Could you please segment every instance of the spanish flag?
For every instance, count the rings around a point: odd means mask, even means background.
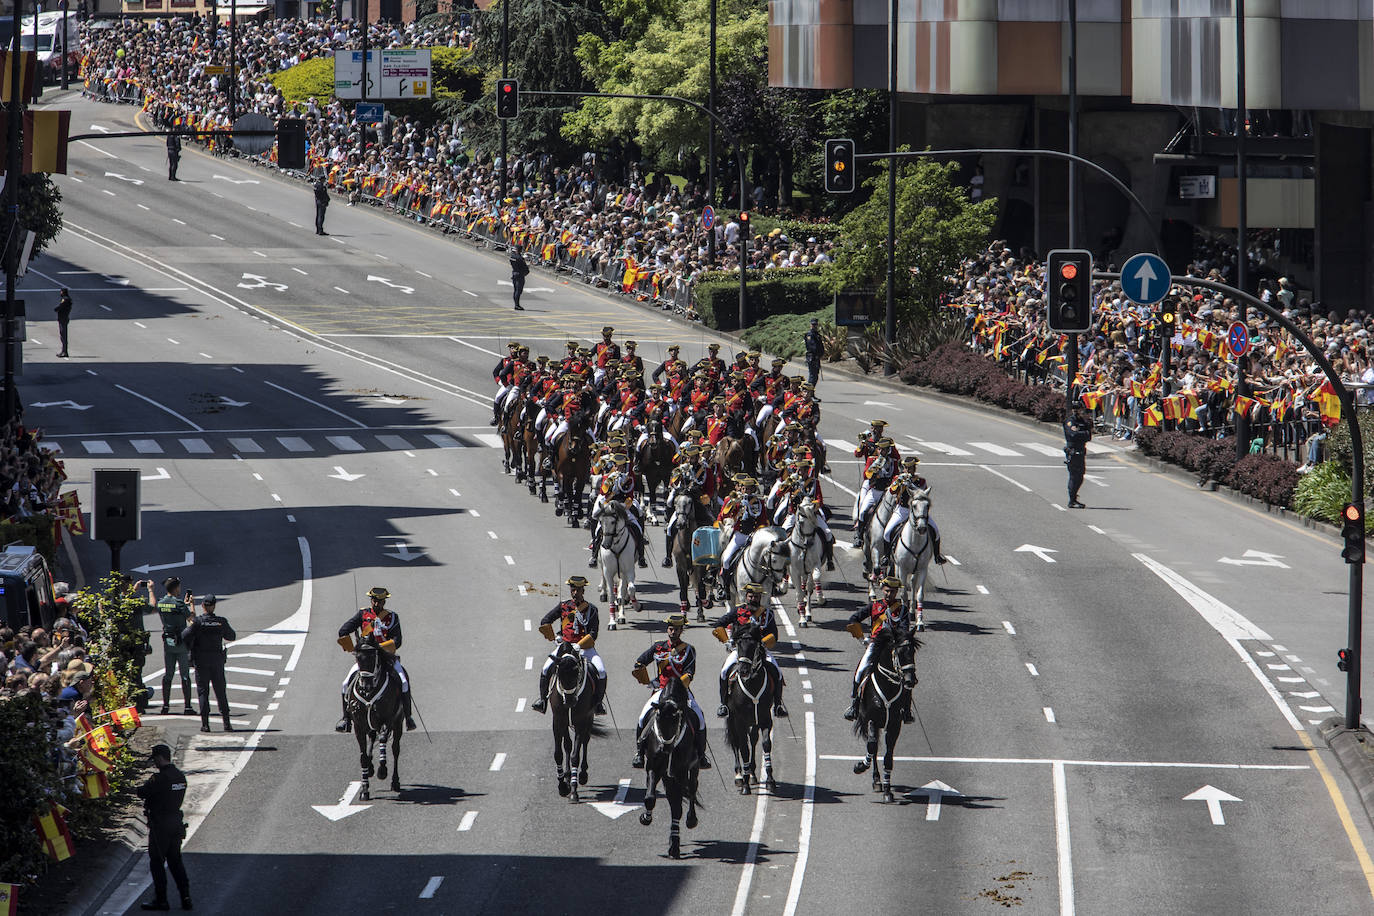
[[[113,710],[110,714],[111,718],[114,722],[121,730],[128,731],[139,728],[141,724],[141,720],[135,707],[131,706]]]
[[[1158,426],[1162,419],[1162,414],[1158,406],[1152,406],[1142,413],[1142,421],[1145,426],[1153,427]]]
[[[70,118],[70,111],[60,110],[35,110],[24,112],[24,137],[22,171],[26,173],[46,173],[67,174],[67,153]]]
[[[60,495],[58,506],[58,518],[62,525],[73,535],[82,535],[86,530],[80,507],[78,492],[74,490]]]
[[[1167,419],[1177,421],[1182,419],[1185,415],[1182,396],[1171,396],[1164,399],[1161,404],[1163,416]]]
[[[85,737],[90,746],[102,752],[108,751],[118,746],[118,740],[109,725],[104,725],[95,728],[88,732]]]
[[[0,916],[17,916],[17,885],[8,883],[0,883]]]
[[[21,87],[21,101],[31,98],[36,74],[37,55],[32,51],[20,51]],[[13,101],[12,69],[8,50],[0,51],[0,98],[7,103]]]
[[[1233,407],[1233,412],[1239,416],[1246,416],[1258,402],[1252,398],[1241,395],[1236,395]]]
[[[1325,379],[1316,390],[1316,400],[1323,424],[1327,426],[1333,426],[1341,420],[1341,401],[1330,381]]]
[[[82,746],[79,756],[82,764],[89,770],[100,772],[108,772],[112,766],[112,761],[103,753],[87,744]]]
[[[1089,391],[1083,393],[1081,397],[1084,405],[1088,410],[1095,411],[1103,400],[1104,393],[1100,391]]]
[[[46,811],[33,814],[33,821],[45,853],[56,861],[61,862],[73,855],[73,842],[63,816],[66,809],[49,801]]]
[[[108,778],[103,771],[87,771],[80,778],[82,793],[84,797],[92,799],[102,798],[108,795],[110,791]]]
[[[81,737],[89,733],[94,727],[90,718],[84,712],[75,718],[75,724],[76,728],[75,733],[75,737]]]

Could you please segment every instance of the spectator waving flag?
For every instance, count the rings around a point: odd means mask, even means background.
[[[79,756],[82,764],[86,767],[87,771],[108,772],[112,766],[112,761],[102,752],[88,744],[82,746]]]
[[[61,495],[58,505],[58,517],[61,523],[71,535],[80,535],[85,533],[86,529],[82,515],[77,491],[73,490]]]
[[[83,796],[92,799],[102,798],[108,795],[110,791],[109,779],[103,771],[86,771],[81,777],[81,787]]]
[[[93,728],[86,736],[88,744],[92,747],[102,752],[107,752],[118,746],[119,742],[109,724]]]
[[[73,841],[63,816],[67,809],[49,801],[46,811],[34,814],[33,822],[39,835],[40,842],[46,854],[60,863],[73,855]]]
[[[141,724],[141,720],[135,707],[130,706],[113,710],[110,714],[112,720],[121,730],[130,731],[138,728]]]
[[[1333,426],[1340,422],[1341,416],[1341,406],[1340,399],[1329,380],[1324,380],[1317,388],[1315,397],[1323,424],[1327,426]]]

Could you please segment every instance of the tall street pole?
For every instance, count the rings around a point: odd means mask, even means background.
[[[228,96],[229,118],[231,127],[237,119],[237,92],[236,41],[237,0],[231,0],[229,32],[229,78]],[[232,136],[229,141],[232,147]]]
[[[896,180],[897,160],[889,159],[887,163],[888,173],[887,191],[888,197],[885,332],[885,339],[889,345],[895,343],[895,237],[897,184]],[[897,152],[897,114],[898,20],[899,0],[891,0],[889,31],[889,152]],[[884,368],[885,375],[892,375],[897,370],[890,356]]]
[[[12,39],[9,59],[11,92],[6,100],[7,114],[7,157],[4,207],[7,217],[4,235],[6,240],[4,269],[5,273],[6,293],[3,317],[3,415],[6,422],[13,419],[17,412],[17,393],[15,387],[15,359],[14,324],[17,262],[20,248],[18,236],[19,185],[21,165],[21,142],[22,80],[21,60],[22,2],[15,1],[12,13]]]
[[[500,119],[500,156],[501,160],[500,175],[500,206],[503,206],[507,197],[509,168],[508,163],[508,119]],[[501,0],[502,12],[502,79],[509,78],[509,8],[510,0]]]
[[[710,7],[709,38],[709,75],[707,108],[709,113],[708,122],[707,153],[707,192],[708,204],[714,208],[716,187],[715,182],[715,99],[717,82],[716,71],[717,41],[717,0],[711,0]],[[715,230],[714,225],[707,233],[708,262],[714,264],[716,253]],[[742,210],[745,205],[742,198],[739,204]]]
[[[65,91],[69,88],[68,61],[68,6],[68,0],[59,0],[59,10],[61,14],[60,24],[61,48],[61,89]]]
[[[1078,111],[1079,105],[1077,85],[1077,31],[1078,19],[1077,0],[1068,0],[1068,40],[1067,63],[1068,85],[1068,151],[1071,156],[1078,156]],[[1069,248],[1076,248],[1078,239],[1078,184],[1079,174],[1076,162],[1070,158],[1068,170],[1068,187],[1067,191],[1068,211],[1067,235]],[[1075,403],[1074,388],[1079,366],[1078,334],[1070,332],[1068,343],[1069,349],[1066,362],[1066,408],[1071,410]],[[1087,306],[1092,309],[1093,305],[1090,301]]]
[[[1245,8],[1244,0],[1235,0],[1236,41],[1236,65],[1237,69],[1235,135],[1237,186],[1237,242],[1235,286],[1248,293],[1247,212],[1247,195],[1246,128],[1247,114],[1246,91],[1246,71]],[[1238,413],[1235,420],[1237,457],[1248,455],[1252,432],[1248,414]],[[1250,396],[1250,387],[1247,379],[1248,357],[1242,356],[1237,359],[1236,393],[1240,396]],[[1239,303],[1241,324],[1248,323],[1248,305],[1242,298]]]
[[[368,20],[368,0],[354,0],[361,6],[361,46],[362,62],[360,88],[360,102],[366,102],[369,79],[368,60],[369,49],[368,44],[369,25]],[[360,136],[359,141],[360,168],[365,171],[366,167],[367,149],[366,134],[367,126],[358,114],[355,107],[355,119],[358,124]],[[359,189],[363,177],[359,177]]]
[[[41,7],[41,0],[34,0],[33,27],[33,48],[36,56],[38,47],[38,18]],[[43,75],[41,68],[36,67],[32,101],[37,104],[41,99]],[[22,5],[22,0],[15,0],[16,3]]]

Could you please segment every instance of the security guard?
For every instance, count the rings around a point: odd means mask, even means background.
[[[234,731],[231,723],[229,706],[226,695],[225,667],[226,659],[225,641],[235,641],[236,635],[228,621],[216,614],[217,596],[209,594],[202,599],[202,613],[182,632],[182,639],[189,650],[196,670],[197,689],[201,715],[201,732],[210,732],[209,717],[209,699],[212,685],[226,733]]]
[[[168,134],[166,140],[166,146],[168,161],[168,181],[178,181],[177,173],[181,152],[181,143],[180,136],[176,134]]]
[[[188,879],[181,855],[181,846],[185,831],[181,810],[187,786],[186,777],[172,762],[172,749],[164,743],[151,748],[150,758],[159,771],[136,789],[137,795],[144,800],[144,808],[148,829],[148,847],[151,873],[155,894],[154,899],[143,903],[142,910],[168,911],[166,870],[170,870],[179,891],[183,911],[192,909]]]
[[[170,711],[170,688],[175,673],[179,670],[184,700],[183,715],[195,715],[191,700],[190,655],[182,639],[182,632],[191,621],[192,612],[187,600],[193,597],[188,593],[183,596],[182,583],[178,577],[169,577],[163,582],[164,597],[157,602],[156,609],[162,625],[162,643],[164,655],[164,672],[162,682],[163,703],[160,714],[167,715]]]
[[[1069,508],[1087,508],[1077,497],[1086,473],[1086,445],[1092,438],[1092,429],[1091,424],[1081,411],[1076,408],[1068,412],[1063,427],[1066,442],[1065,453],[1069,476],[1068,485]]]

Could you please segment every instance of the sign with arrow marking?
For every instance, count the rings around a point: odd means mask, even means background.
[[[914,798],[926,797],[927,801],[926,821],[939,821],[943,797],[962,797],[962,793],[939,780],[935,780],[909,793],[907,797]]]
[[[1156,255],[1148,253],[1139,253],[1128,259],[1123,265],[1121,272],[1122,285],[1128,299],[1139,305],[1152,305],[1162,300],[1167,293],[1172,281],[1171,273],[1163,259]]]
[[[1023,552],[1035,554],[1047,563],[1056,563],[1057,561],[1048,555],[1057,552],[1057,550],[1049,548],[1028,544],[1024,544],[1014,549],[1014,552]]]
[[[219,396],[220,403],[226,406],[233,407],[240,407],[247,406],[252,402],[241,401],[237,401],[225,396]]]
[[[47,402],[36,402],[29,405],[36,408],[59,407],[81,411],[89,409],[94,405],[81,405],[71,400],[63,400],[65,401]]]
[[[338,803],[333,805],[312,805],[312,808],[325,817],[332,821],[337,821],[372,807],[370,804],[352,804],[353,800],[361,788],[361,781],[352,781],[341,797]]]
[[[263,276],[245,272],[242,276],[242,280],[246,281],[250,280],[254,283],[238,282],[237,287],[245,289],[271,288],[277,291],[286,291],[289,286],[268,280]]]
[[[395,283],[388,278],[372,275],[368,275],[367,280],[370,282],[377,282],[390,288],[396,289],[404,293],[409,295],[414,293],[414,288],[406,285]]]
[[[144,481],[171,479],[171,476],[165,467],[161,467],[156,468],[157,473],[153,475],[142,475],[140,479]]]
[[[224,175],[216,174],[212,176],[212,178],[232,183],[236,185],[249,184],[260,184],[259,180],[253,179],[236,179]]]
[[[135,567],[133,571],[138,573],[145,574],[155,571],[159,571],[192,566],[194,563],[194,551],[186,551],[182,561],[158,565],[150,565],[146,564],[139,567]]]
[[[591,806],[599,812],[613,820],[637,808],[639,806],[625,802],[632,779],[624,778],[620,780],[614,800],[610,802],[591,802]]]
[[[1250,549],[1246,551],[1241,558],[1221,557],[1217,562],[1228,565],[1243,566],[1260,566],[1287,569],[1292,568],[1287,564],[1280,562],[1284,555],[1278,555]]]
[[[1225,825],[1221,804],[1222,801],[1238,802],[1242,800],[1210,785],[1206,785],[1191,793],[1182,799],[1206,802],[1212,825]]]
[[[342,466],[334,466],[335,473],[327,476],[333,478],[342,480],[346,482],[352,482],[366,475],[363,473],[357,473],[355,474],[347,472]]]

